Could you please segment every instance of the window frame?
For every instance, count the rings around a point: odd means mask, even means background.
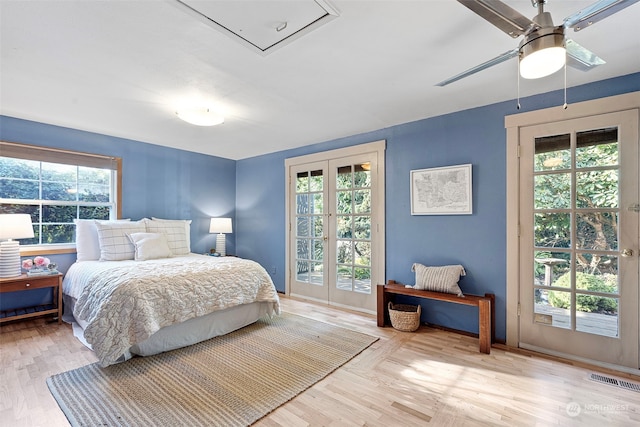
[[[110,169],[115,173],[114,186],[114,198],[116,218],[121,218],[122,214],[122,158],[118,157],[47,147],[26,144],[6,141],[0,141],[0,156],[26,160],[30,160],[68,165],[93,167],[97,168]],[[55,254],[76,253],[76,247],[75,243],[49,244],[26,245],[20,247],[20,256],[30,256],[44,254]]]

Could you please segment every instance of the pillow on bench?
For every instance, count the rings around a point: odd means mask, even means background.
[[[425,266],[418,263],[414,263],[411,270],[415,272],[415,285],[413,289],[424,290],[454,294],[458,296],[464,296],[458,284],[460,276],[467,275],[462,265],[432,266]]]

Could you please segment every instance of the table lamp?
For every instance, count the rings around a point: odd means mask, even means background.
[[[232,218],[211,218],[209,233],[218,233],[216,240],[216,245],[215,250],[222,256],[226,256],[226,238],[225,233],[232,233]]]

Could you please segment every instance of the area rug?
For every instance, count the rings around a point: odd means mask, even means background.
[[[356,356],[379,338],[292,314],[284,313],[271,319],[264,319],[232,333],[184,348],[152,356],[134,358],[126,362],[102,368],[96,363],[49,377],[46,382],[52,394],[72,426],[245,426],[253,423],[296,396]]]

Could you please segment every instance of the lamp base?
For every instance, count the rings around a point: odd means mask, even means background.
[[[16,240],[9,240],[0,243],[0,276],[2,278],[19,276],[21,273],[21,267],[19,247],[19,242]]]
[[[222,233],[219,233],[216,238],[216,252],[217,252],[222,256],[226,256],[226,235]]]

